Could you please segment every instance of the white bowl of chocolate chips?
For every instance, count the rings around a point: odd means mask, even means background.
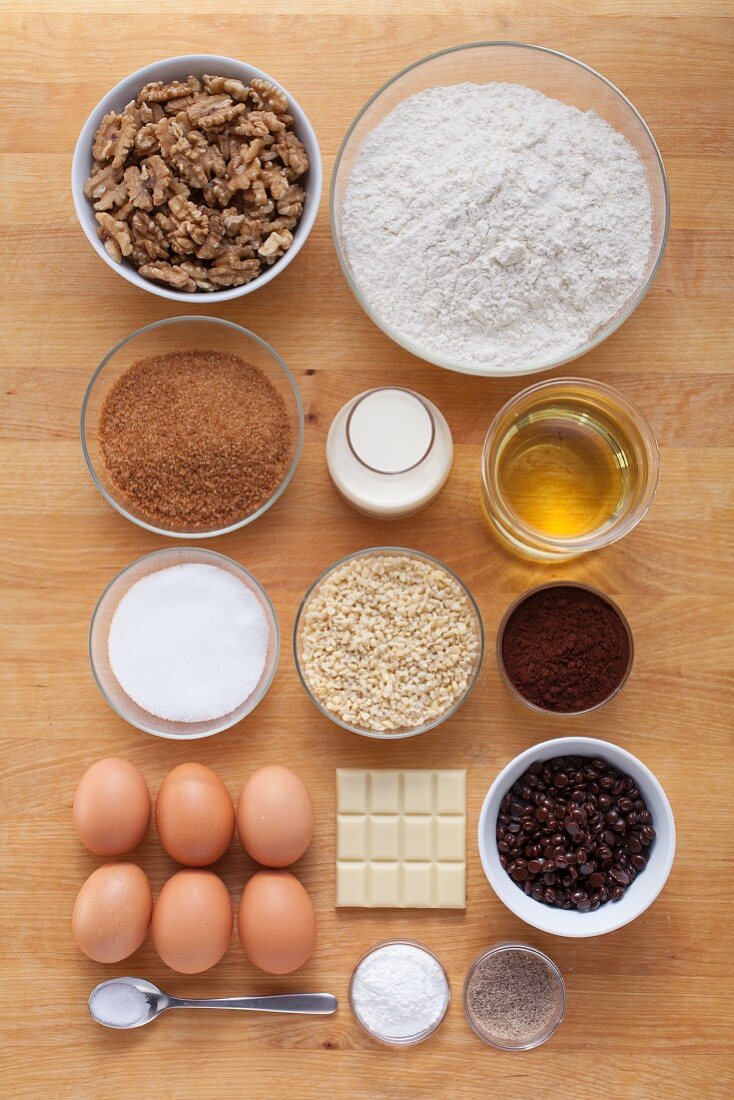
[[[488,792],[480,815],[478,835],[480,854],[485,874],[500,900],[524,922],[544,932],[567,937],[593,937],[614,931],[636,919],[654,902],[667,880],[675,854],[676,836],[672,811],[664,790],[651,771],[631,753],[611,743],[592,738],[566,737],[537,744],[519,755],[500,772]]]
[[[235,299],[267,284],[293,260],[306,241],[318,212],[322,183],[322,163],[317,139],[305,112],[286,89],[262,70],[226,56],[190,54],[164,59],[140,69],[118,83],[93,109],[82,129],[74,151],[71,180],[77,218],[94,249],[111,268],[132,284],[164,298],[187,302],[197,298],[213,303]]]

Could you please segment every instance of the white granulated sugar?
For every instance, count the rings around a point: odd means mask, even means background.
[[[626,306],[646,273],[652,242],[652,202],[643,162],[627,139],[594,113],[568,106],[520,84],[462,84],[425,90],[403,101],[373,129],[362,145],[347,185],[342,220],[343,245],[357,287],[383,322],[423,351],[452,358],[473,369],[511,369],[533,361],[569,356]]]
[[[122,688],[141,708],[163,719],[186,723],[213,720],[230,713],[243,703],[255,689],[264,671],[269,639],[268,623],[257,597],[237,578],[219,567],[190,563],[163,569],[141,579],[129,589],[116,608],[110,625],[108,648],[111,670]]]
[[[419,1035],[437,1025],[446,1010],[449,996],[448,984],[442,967],[429,952],[413,944],[395,943],[375,949],[359,965],[352,981],[351,996],[353,1009],[364,1026],[374,1035],[385,1040],[405,1040]]]
[[[149,1005],[146,995],[136,987],[124,981],[118,981],[108,984],[104,984],[93,993],[90,1007],[96,1018],[101,1022],[114,1027],[127,1027],[139,1022],[149,1014]]]

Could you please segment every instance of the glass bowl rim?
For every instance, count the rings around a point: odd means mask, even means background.
[[[567,1006],[567,992],[565,980],[559,967],[547,954],[531,945],[521,943],[517,941],[501,941],[481,951],[469,966],[463,983],[462,1002],[467,1022],[476,1035],[486,1044],[496,1049],[509,1052],[521,1052],[538,1048],[550,1039],[564,1019]],[[560,1012],[556,1021],[545,1036],[520,1045],[507,1045],[493,1040],[479,1030],[471,1018],[468,1006],[468,993],[469,983],[480,963],[491,956],[509,950],[524,951],[542,959],[557,979],[560,988],[561,998]]]
[[[660,451],[655,433],[648,419],[639,407],[617,388],[595,379],[581,377],[561,376],[535,382],[510,397],[498,410],[492,419],[486,433],[481,453],[481,473],[485,497],[492,497],[493,504],[497,506],[504,524],[508,524],[515,538],[519,538],[517,530],[533,539],[546,551],[574,556],[610,545],[629,534],[644,518],[652,505],[659,484],[660,468]],[[624,517],[618,529],[611,529],[613,537],[609,538],[610,531],[594,530],[578,536],[562,538],[545,534],[530,526],[502,499],[498,490],[490,486],[487,472],[489,450],[499,421],[529,395],[541,391],[575,384],[582,385],[591,391],[615,399],[634,421],[644,447],[652,461],[648,481],[641,499],[632,511]]]
[[[452,990],[446,969],[434,951],[421,941],[408,937],[379,939],[363,952],[355,964],[350,977],[348,992],[348,1000],[353,1016],[364,1033],[374,1041],[391,1048],[398,1048],[415,1046],[431,1037],[438,1029],[446,1018],[452,1001]],[[396,1040],[383,1038],[370,1030],[362,1020],[354,1005],[353,998],[353,986],[358,971],[363,962],[372,954],[382,948],[397,945],[406,945],[416,947],[433,958],[440,968],[446,984],[447,996],[443,1011],[434,1025],[415,1036]]]
[[[88,658],[95,683],[102,696],[113,711],[129,725],[147,734],[164,739],[183,743],[201,740],[214,736],[236,725],[250,714],[266,696],[271,686],[279,664],[281,644],[280,625],[273,601],[260,581],[244,566],[231,557],[204,547],[175,545],[156,550],[138,557],[116,573],[105,586],[96,603],[90,619],[87,640]],[[205,555],[216,562],[225,561],[245,576],[261,597],[269,612],[270,620],[268,624],[273,629],[273,650],[272,667],[265,679],[256,700],[246,712],[233,720],[231,714],[222,716],[216,728],[202,733],[182,735],[161,731],[134,721],[111,700],[100,679],[93,655],[92,641],[95,623],[107,596],[114,584],[134,567],[150,560],[172,554],[184,554],[188,552]],[[147,576],[160,570],[153,569],[142,575]],[[179,564],[193,564],[183,561]]]
[[[425,733],[441,725],[455,714],[466,701],[475,687],[484,658],[485,644],[484,624],[478,604],[463,579],[441,560],[427,553],[406,547],[388,545],[369,547],[344,555],[323,570],[308,587],[297,610],[293,630],[293,647],[294,661],[299,678],[308,696],[320,712],[334,724],[350,732],[376,740],[394,741],[402,740]],[[298,655],[299,628],[303,614],[312,595],[319,584],[335,570],[352,560],[373,555],[378,556],[387,556],[392,554],[408,556],[425,561],[449,574],[459,585],[466,598],[478,627],[477,631],[479,647],[474,670],[464,692],[442,715],[418,727],[395,733],[365,730],[347,723],[328,710],[316,697],[308,683]]]
[[[569,580],[553,580],[536,585],[522,593],[513,601],[504,613],[497,631],[496,644],[496,658],[501,677],[511,694],[528,708],[538,714],[553,718],[573,718],[589,714],[608,703],[617,696],[625,685],[631,673],[635,657],[634,637],[627,617],[615,601],[600,589],[586,583]],[[542,591],[554,588],[570,588],[588,592],[599,598],[615,611],[625,629],[629,646],[629,657],[623,677],[610,694],[592,706],[576,711],[555,711],[541,707],[526,698],[512,683],[505,667],[502,650],[502,646],[505,630],[514,612],[528,599]]]
[[[348,285],[359,305],[376,326],[397,344],[418,358],[442,368],[478,377],[519,377],[545,372],[564,365],[588,353],[615,333],[630,317],[645,298],[659,270],[666,248],[670,229],[671,211],[670,188],[662,155],[648,124],[629,98],[609,79],[589,65],[561,51],[527,42],[500,39],[467,42],[434,51],[404,67],[382,84],[365,102],[354,117],[341,142],[334,162],[329,190],[329,216],[332,238],[339,263]],[[481,370],[468,367],[461,361],[445,356],[430,354],[383,321],[361,293],[352,277],[337,233],[336,188],[343,159],[354,131],[373,104],[391,87],[412,71],[441,57],[474,49],[488,49],[508,47],[543,53],[572,64],[598,80],[618,96],[640,125],[650,144],[662,183],[664,212],[661,238],[656,257],[649,274],[615,319],[612,327],[597,334],[569,354],[509,370],[496,368]]]
[[[82,449],[87,468],[100,494],[125,519],[148,531],[168,538],[200,540],[222,536],[245,527],[265,513],[279,498],[288,486],[295,473],[303,452],[305,428],[303,401],[295,377],[277,351],[265,340],[249,329],[236,323],[219,317],[197,314],[183,314],[157,320],[135,330],[119,341],[108,351],[94,371],[86,387],[81,406],[79,427]],[[256,343],[274,359],[289,385],[296,403],[298,423],[297,439],[290,465],[277,489],[255,512],[225,527],[203,532],[189,531],[185,532],[168,530],[133,515],[114,499],[102,484],[95,470],[88,448],[85,434],[88,407],[94,387],[108,364],[118,352],[137,337],[169,325],[197,323],[202,322],[217,325],[233,330]]]

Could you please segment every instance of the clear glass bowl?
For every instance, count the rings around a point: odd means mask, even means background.
[[[511,694],[525,706],[536,713],[557,718],[572,718],[590,713],[607,704],[622,690],[631,672],[634,659],[634,641],[632,631],[627,618],[615,602],[607,595],[594,587],[581,583],[569,581],[557,581],[537,586],[525,592],[514,601],[504,614],[497,633],[496,654],[499,671],[504,682]],[[539,592],[553,588],[570,588],[576,588],[591,593],[610,606],[617,614],[626,632],[629,646],[629,655],[626,669],[622,678],[614,689],[604,698],[590,707],[575,711],[559,711],[538,706],[527,698],[515,687],[506,670],[503,655],[503,640],[506,627],[511,617],[520,605]]]
[[[507,376],[524,375],[549,370],[588,352],[615,331],[634,311],[647,293],[660,265],[668,234],[670,211],[668,184],[662,158],[647,124],[627,98],[610,81],[586,65],[560,52],[528,44],[502,41],[472,43],[444,50],[417,61],[393,77],[369,99],[346,132],[335,163],[330,194],[330,217],[335,248],[349,286],[366,314],[393,340],[418,357],[447,369],[470,374]],[[507,369],[488,367],[484,370],[455,357],[439,355],[421,347],[382,319],[371,302],[362,293],[343,246],[342,213],[349,178],[365,137],[403,100],[425,89],[464,82],[487,83],[496,81],[523,84],[584,111],[592,110],[625,136],[639,154],[646,169],[653,211],[652,244],[646,269],[637,289],[624,306],[588,340],[566,355],[530,362]]]
[[[208,550],[185,547],[175,547],[154,552],[138,559],[119,573],[102,593],[91,619],[89,633],[89,656],[93,674],[100,691],[114,711],[130,724],[144,732],[172,740],[196,740],[222,732],[239,722],[253,710],[267,693],[277,669],[280,646],[279,626],[273,605],[265,589],[249,571],[228,557]],[[165,568],[188,563],[212,565],[224,570],[238,579],[257,597],[269,625],[269,639],[265,667],[257,687],[240,706],[230,713],[214,720],[189,723],[168,721],[146,711],[131,699],[122,688],[110,667],[108,651],[108,639],[111,621],[118,604],[129,589],[142,578]]]
[[[164,319],[135,331],[115,346],[104,358],[90,380],[82,403],[80,428],[83,453],[92,478],[104,498],[124,517],[149,531],[175,538],[193,539],[215,537],[238,529],[254,521],[272,506],[284,491],[296,471],[303,447],[304,419],[301,397],[294,377],[276,351],[262,339],[245,328],[225,320],[204,316],[183,316]],[[280,483],[268,499],[255,511],[222,528],[182,527],[162,526],[152,521],[113,484],[104,465],[98,439],[99,418],[106,397],[112,385],[137,359],[191,349],[201,349],[236,355],[257,367],[280,394],[285,404],[291,431],[291,453],[289,465]]]
[[[408,1047],[419,1043],[433,1035],[445,1018],[451,1003],[451,988],[445,969],[436,955],[422,942],[410,939],[381,940],[371,946],[359,959],[352,973],[349,988],[349,1003],[355,1018],[363,1031],[373,1040],[385,1046],[394,1047]],[[446,983],[446,1000],[441,1014],[432,1025],[409,1036],[391,1037],[379,1034],[371,1029],[363,1019],[355,1003],[353,992],[357,972],[364,961],[375,952],[385,947],[404,945],[415,947],[426,953],[437,963],[441,970]]]
[[[534,384],[513,397],[499,410],[488,429],[482,456],[482,498],[486,516],[493,530],[513,549],[524,557],[546,562],[557,562],[608,546],[630,533],[646,515],[654,499],[659,477],[660,461],[658,445],[651,426],[640,410],[615,389],[599,382],[577,378],[556,378]],[[612,515],[601,525],[588,532],[572,537],[551,536],[526,522],[513,507],[505,494],[499,474],[502,451],[525,418],[555,407],[578,410],[601,445],[611,454],[615,452],[603,427],[605,421],[617,425],[619,438],[624,440],[625,466],[635,470],[634,480],[623,493]],[[614,462],[622,461],[614,454]],[[557,423],[561,414],[554,414]],[[598,416],[598,426],[593,425]]]
[[[434,728],[446,721],[463,705],[474,687],[481,666],[484,650],[484,635],[482,619],[476,602],[461,578],[439,560],[425,553],[401,547],[375,547],[362,550],[345,556],[334,563],[318,576],[306,592],[296,615],[293,639],[295,663],[301,682],[315,706],[334,723],[351,732],[375,739],[394,740],[415,736]],[[303,665],[302,642],[302,623],[304,614],[313,595],[325,578],[346,563],[359,558],[378,556],[399,556],[429,563],[445,572],[459,584],[470,610],[478,642],[477,654],[465,690],[443,714],[416,727],[392,732],[379,732],[351,725],[327,709],[319,700],[311,688]]]
[[[533,1049],[545,1043],[552,1035],[560,1024],[565,1013],[566,1001],[566,991],[564,979],[560,971],[550,958],[540,951],[527,945],[513,942],[502,942],[481,953],[471,966],[465,979],[463,995],[463,1002],[467,1021],[477,1036],[490,1046],[507,1051],[519,1051]],[[486,959],[508,951],[515,951],[527,953],[541,959],[547,966],[551,975],[557,979],[558,1003],[558,1011],[555,1018],[549,1023],[547,1027],[525,1041],[512,1042],[509,1038],[503,1041],[498,1037],[494,1038],[475,1020],[469,1004],[469,991],[471,981],[477,969]]]

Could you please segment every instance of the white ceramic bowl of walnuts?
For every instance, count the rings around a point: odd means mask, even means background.
[[[186,302],[194,298],[214,303],[245,295],[273,280],[295,257],[307,239],[317,214],[322,184],[322,164],[317,140],[308,118],[293,97],[267,73],[234,59],[215,55],[183,55],[153,63],[122,80],[94,107],[79,136],[72,161],[72,191],[76,213],[88,239],[103,260],[130,283],[165,298]]]

